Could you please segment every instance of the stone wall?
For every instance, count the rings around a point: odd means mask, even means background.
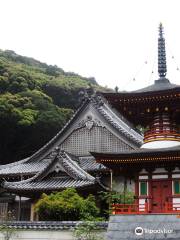
[[[180,240],[180,216],[175,214],[148,214],[136,215],[130,214],[132,215],[111,215],[110,218],[107,231],[106,240],[141,240],[139,239],[148,240],[157,240],[155,239],[162,240],[164,239],[169,240]]]

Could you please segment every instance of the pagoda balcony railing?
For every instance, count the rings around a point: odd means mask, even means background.
[[[149,130],[144,133],[144,136],[148,137],[148,136],[163,135],[171,135],[180,137],[180,136],[179,132],[178,134],[177,131],[171,131],[163,130],[159,130],[155,129],[157,130]]]
[[[111,207],[111,213],[116,215],[117,214],[147,214],[148,212],[148,203],[146,202],[143,204],[112,204]]]
[[[146,134],[144,136],[144,142],[149,141],[151,141],[161,139],[176,140],[180,141],[180,134],[175,133],[171,132],[163,131],[165,132],[158,133],[158,132],[149,134],[150,135]]]
[[[122,214],[150,214],[153,212],[149,211],[149,206],[148,202],[146,202],[142,204],[120,204],[116,203],[111,205],[111,214],[115,215]],[[165,202],[163,209],[158,213],[162,213],[167,214],[165,213],[174,214],[179,214],[180,212],[180,202],[178,203],[169,202]]]

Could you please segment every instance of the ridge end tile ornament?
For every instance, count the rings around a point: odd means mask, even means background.
[[[103,126],[100,120],[96,119],[93,119],[92,115],[88,115],[87,117],[80,122],[78,124],[76,128],[76,129],[85,127],[90,130],[91,129],[95,126],[98,127],[103,127]]]

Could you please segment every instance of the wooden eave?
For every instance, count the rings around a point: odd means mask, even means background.
[[[108,166],[113,165],[124,164],[139,163],[156,162],[160,162],[165,161],[163,162],[172,161],[180,161],[180,150],[176,149],[172,149],[170,150],[168,149],[164,150],[166,149],[149,150],[143,149],[142,151],[140,150],[121,153],[106,153],[108,154],[100,153],[92,153],[98,163],[101,163],[105,165],[105,167],[108,163]]]
[[[107,100],[109,104],[113,107],[119,112],[127,119],[136,126],[140,123],[142,126],[146,126],[152,121],[152,117],[155,113],[162,112],[166,111],[171,113],[178,123],[180,123],[180,87],[176,88],[167,90],[151,92],[146,92],[138,93],[140,92],[114,93],[101,93],[102,96]]]
[[[128,92],[110,93],[105,93],[101,92],[98,94],[100,94],[111,103],[117,103],[117,102],[126,104],[127,103],[133,102],[140,103],[149,102],[150,100],[154,102],[161,100],[162,101],[166,99],[179,99],[180,97],[180,87],[178,87],[176,88],[158,91],[146,92]]]

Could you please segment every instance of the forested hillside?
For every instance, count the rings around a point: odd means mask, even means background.
[[[59,131],[72,114],[74,109],[79,105],[79,92],[86,88],[90,87],[96,90],[107,90],[100,87],[96,82],[94,78],[86,78],[82,77],[77,74],[63,71],[60,67],[45,64],[31,58],[21,56],[12,51],[4,51],[0,50],[0,164],[2,164],[19,160],[30,155],[38,149]]]

